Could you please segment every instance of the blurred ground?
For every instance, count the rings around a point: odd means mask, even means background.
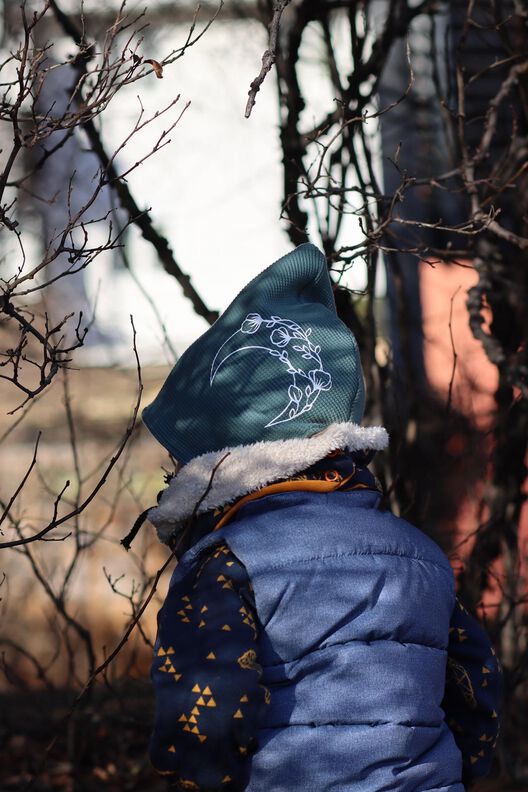
[[[165,786],[151,769],[146,753],[152,704],[148,673],[156,614],[167,585],[167,575],[160,581],[159,589],[141,621],[143,632],[136,631],[95,692],[95,700],[86,702],[65,722],[70,705],[87,678],[88,658],[85,645],[60,612],[63,603],[68,616],[89,632],[98,663],[113,649],[131,618],[131,597],[139,599],[138,587],[161,566],[168,553],[157,541],[152,527],[146,524],[128,554],[119,543],[141,511],[155,502],[157,492],[164,486],[162,465],[167,466],[168,456],[139,423],[124,454],[103,488],[81,516],[54,530],[49,538],[62,540],[29,545],[31,557],[14,549],[3,549],[0,555],[0,712],[0,792],[29,788],[36,790],[158,790]],[[28,469],[39,430],[41,434],[36,467],[10,510],[12,519],[4,521],[2,541],[18,538],[12,522],[19,520],[25,536],[46,524],[52,514],[55,496],[70,481],[58,514],[69,512],[76,501],[89,495],[125,432],[137,394],[137,377],[135,371],[91,368],[68,372],[68,391],[60,378],[24,413],[6,414],[17,405],[15,388],[9,383],[0,382],[0,497],[7,502]],[[162,367],[143,370],[143,405],[152,400],[168,371]],[[71,409],[73,436],[64,402],[67,392]],[[42,571],[42,581],[35,577],[32,562]],[[108,574],[115,582],[120,595],[109,585]],[[71,576],[65,581],[76,554],[77,560]],[[54,735],[58,739],[48,753],[47,748]],[[60,595],[59,608],[51,597]]]
[[[51,790],[94,792],[98,790],[147,790],[154,792],[167,788],[151,767],[147,755],[147,747],[152,706],[150,688],[146,680],[138,681],[129,680],[126,685],[118,684],[98,691],[95,697],[65,722],[73,696],[63,691],[35,691],[14,697],[2,697],[0,724],[0,789],[4,792],[29,788],[37,792],[47,792]],[[56,743],[48,747],[57,733]]]
[[[62,592],[71,562],[79,555],[64,590],[67,611],[91,631],[100,660],[101,647],[113,646],[131,611],[126,597],[160,567],[167,555],[150,525],[146,523],[128,555],[119,543],[141,511],[156,502],[156,493],[165,486],[162,467],[169,464],[168,456],[139,422],[124,453],[105,484],[82,514],[54,530],[47,538],[55,540],[28,545],[32,558],[42,571],[44,581],[36,581],[30,558],[14,549],[3,550],[0,557],[0,579],[6,575],[0,594],[0,646],[6,652],[11,674],[0,675],[0,692],[15,681],[36,685],[35,669],[25,655],[4,649],[6,638],[36,655],[48,670],[51,681],[60,687],[69,685],[65,663],[71,663],[64,646],[63,624],[45,584],[56,594]],[[59,516],[73,510],[77,501],[89,496],[124,435],[137,394],[137,377],[134,371],[115,369],[82,369],[68,374],[68,390],[74,433],[73,437],[64,404],[66,393],[59,376],[21,420],[22,412],[7,414],[16,404],[14,387],[0,382],[0,438],[13,429],[0,445],[0,497],[7,503],[29,467],[39,430],[41,434],[36,465],[10,512],[13,520],[4,522],[2,541],[18,538],[12,522],[19,520],[25,536],[45,526],[52,515],[55,497],[69,480],[70,484],[58,509]],[[143,370],[143,405],[151,401],[167,373],[165,367]],[[147,635],[153,636],[158,595],[143,618]],[[144,668],[149,646],[137,641],[131,645],[140,667]],[[73,659],[77,678],[82,679],[87,664],[80,650]],[[107,576],[119,581],[119,595],[112,589]],[[159,587],[163,593],[166,580]]]
[[[28,693],[25,697],[17,696],[15,701],[2,696],[0,723],[0,789],[4,792],[13,792],[27,788],[37,792],[89,792],[108,791],[161,792],[166,789],[165,781],[152,770],[146,755],[152,707],[151,691],[146,680],[130,680],[126,683],[99,690],[97,696],[64,725],[64,716],[71,702],[71,696],[59,691],[55,692]],[[524,784],[513,784],[505,778],[493,778],[472,787],[472,792],[526,792],[528,786]],[[47,751],[50,741],[57,731],[60,735],[51,749]]]

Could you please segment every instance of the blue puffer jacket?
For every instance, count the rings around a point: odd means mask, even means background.
[[[246,568],[254,590],[257,612],[262,628],[259,656],[263,669],[262,681],[271,691],[271,701],[258,735],[259,748],[252,758],[247,792],[434,792],[465,792],[461,780],[461,756],[440,706],[444,695],[449,624],[455,601],[452,570],[445,556],[431,540],[407,522],[377,508],[380,495],[370,490],[329,493],[292,492],[273,495],[246,504],[227,527],[207,536],[183,558],[171,582],[171,588],[190,576],[207,547],[223,538]]]

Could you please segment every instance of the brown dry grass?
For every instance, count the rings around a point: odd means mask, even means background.
[[[71,613],[91,630],[101,659],[103,645],[108,650],[115,642],[127,618],[127,602],[112,591],[103,573],[103,567],[115,578],[123,575],[119,588],[126,592],[139,580],[140,570],[134,555],[151,574],[161,565],[166,554],[155,538],[152,528],[147,523],[128,556],[119,543],[141,510],[154,503],[156,494],[164,485],[161,465],[168,461],[164,451],[139,424],[118,467],[111,475],[107,484],[79,519],[82,542],[104,527],[101,536],[91,549],[83,551],[81,560],[68,588],[67,602]],[[42,431],[36,467],[11,511],[28,533],[43,526],[51,514],[54,497],[68,479],[72,482],[65,497],[73,497],[77,488],[74,462],[61,382],[58,378],[1,445],[0,498],[7,500],[23,476],[30,462],[38,432]],[[69,373],[69,380],[80,470],[87,480],[82,483],[82,493],[87,494],[97,479],[98,473],[117,445],[127,425],[137,390],[136,372],[116,369],[85,369]],[[50,640],[50,622],[60,626],[55,609],[42,586],[35,582],[27,558],[13,550],[2,550],[2,571],[7,575],[2,590],[2,636],[18,642],[45,661],[56,649],[55,640]],[[76,527],[73,520],[68,526],[56,529],[49,538],[67,537],[63,541],[41,542],[30,546],[53,588],[57,591],[65,569],[76,550],[74,536],[65,536]],[[20,413],[10,416],[6,414],[15,405],[13,388],[4,383],[0,386],[0,437],[19,418]],[[149,403],[167,372],[162,368],[143,371],[144,391],[143,404]],[[19,655],[15,660],[14,672],[29,684],[38,684],[32,666]],[[67,671],[59,657],[50,672],[52,681],[59,685]],[[154,602],[145,616],[146,634],[153,635],[156,606]],[[136,643],[137,659],[143,671],[148,654]],[[4,524],[3,541],[16,538],[15,532]],[[77,672],[81,680],[85,670],[79,654]],[[58,512],[65,513],[65,505]]]

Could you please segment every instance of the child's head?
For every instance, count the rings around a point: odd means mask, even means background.
[[[363,415],[364,387],[358,348],[354,336],[337,316],[329,274],[323,254],[312,245],[306,243],[271,265],[245,287],[211,328],[189,347],[176,364],[157,397],[143,412],[144,422],[157,439],[183,464],[207,452],[258,442],[310,437],[332,424],[359,423]]]

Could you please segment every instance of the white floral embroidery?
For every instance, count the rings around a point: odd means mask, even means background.
[[[321,350],[320,346],[313,344],[310,338],[312,332],[311,328],[304,329],[294,321],[275,316],[266,319],[257,313],[251,313],[246,316],[239,329],[228,338],[216,353],[211,366],[210,375],[210,386],[212,386],[220,367],[234,354],[250,349],[265,351],[287,367],[287,371],[293,379],[288,388],[288,402],[284,409],[267,424],[266,428],[281,423],[290,421],[311,410],[321,392],[330,390],[332,386],[331,374],[324,369],[320,354]],[[272,346],[261,344],[247,344],[228,351],[227,346],[237,336],[252,336],[262,329],[269,332],[269,340]],[[295,363],[299,355],[302,360],[310,361],[305,365],[310,367],[307,371]],[[298,356],[291,356],[292,351],[298,352]],[[226,355],[221,356],[222,349]]]

